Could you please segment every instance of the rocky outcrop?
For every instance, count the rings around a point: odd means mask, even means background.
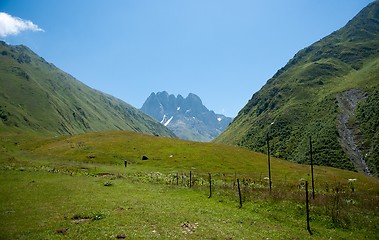
[[[361,136],[358,124],[355,117],[355,111],[360,100],[364,99],[365,95],[363,91],[359,89],[351,89],[337,95],[337,99],[340,112],[337,119],[337,128],[339,135],[339,140],[343,149],[350,159],[354,164],[358,170],[363,171],[365,174],[370,175],[370,172],[364,159],[359,148]]]

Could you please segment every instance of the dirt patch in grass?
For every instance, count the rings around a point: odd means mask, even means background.
[[[198,223],[191,223],[188,222],[181,224],[181,228],[183,233],[186,234],[191,234],[195,231],[198,226]]]
[[[86,218],[82,218],[78,219],[73,219],[70,221],[77,224],[90,221],[92,219]]]
[[[105,214],[97,212],[90,212],[92,213],[84,214],[76,214],[71,218],[71,222],[79,224],[80,223],[82,223],[90,221],[100,220],[104,218],[105,216]]]
[[[103,177],[111,177],[115,176],[115,174],[104,172],[100,173],[97,173],[98,176]]]

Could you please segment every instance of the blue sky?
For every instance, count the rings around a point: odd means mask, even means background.
[[[29,28],[12,35],[0,35],[0,39],[4,40],[10,44],[24,44],[47,60],[89,86],[117,97],[139,109],[151,92],[166,91],[171,94],[187,96],[191,92],[197,94],[202,100],[204,105],[211,110],[233,117],[262,86],[301,49],[342,27],[372,0],[285,0],[268,1],[246,0],[102,0],[32,0],[0,0],[0,12],[4,12],[13,17],[29,21]]]

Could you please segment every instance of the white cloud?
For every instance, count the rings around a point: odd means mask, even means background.
[[[34,31],[45,31],[30,21],[28,20],[24,20],[18,17],[15,17],[3,12],[0,12],[0,37],[6,37],[10,35],[16,35],[23,31],[29,31],[27,30]]]

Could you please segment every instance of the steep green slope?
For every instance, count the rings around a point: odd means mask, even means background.
[[[47,62],[25,46],[10,46],[0,41],[0,129],[18,128],[52,134],[70,134],[117,129],[133,131],[165,136],[175,136],[172,132],[148,116],[122,101],[111,96],[90,88]]]
[[[214,141],[243,146],[258,151],[266,151],[266,137],[268,133],[271,140],[273,155],[292,161],[304,163],[309,161],[309,135],[313,138],[314,159],[317,164],[337,167],[347,169],[354,169],[377,174],[379,169],[379,159],[377,151],[378,141],[378,118],[379,62],[379,2],[375,1],[364,9],[344,27],[299,52],[281,69],[271,78],[261,90],[254,94],[247,104],[239,113],[229,128]],[[370,170],[366,169],[365,160]]]

